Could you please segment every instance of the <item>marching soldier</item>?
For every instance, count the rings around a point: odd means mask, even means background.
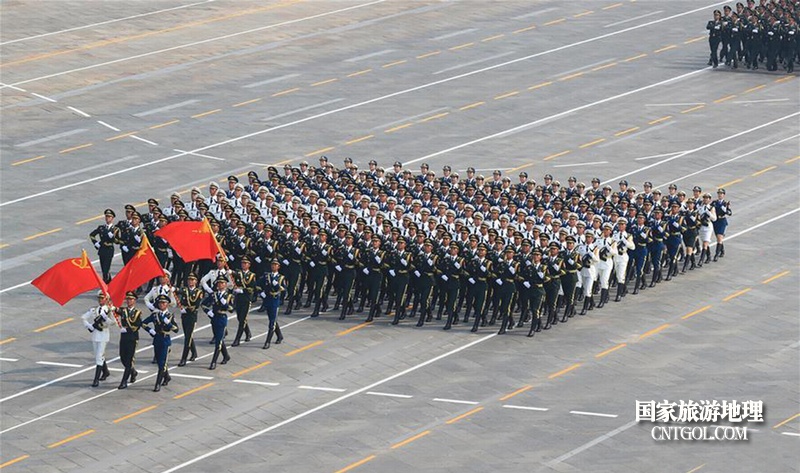
[[[632,234],[635,248],[632,252],[633,262],[635,270],[635,285],[633,293],[634,295],[638,294],[639,290],[645,288],[645,283],[643,271],[648,257],[648,245],[650,242],[650,228],[646,224],[646,215],[641,212],[636,215],[636,224],[632,230]]]
[[[564,274],[562,276],[560,281],[564,299],[565,309],[561,322],[565,323],[569,317],[573,316],[575,312],[574,303],[575,291],[578,279],[578,272],[582,267],[581,261],[579,256],[575,249],[576,239],[571,235],[566,236],[566,247],[562,252],[562,257]]]
[[[371,247],[362,252],[362,270],[366,277],[366,289],[365,298],[369,305],[369,313],[366,322],[372,322],[374,318],[380,316],[381,311],[379,298],[380,290],[384,276],[383,273],[386,263],[386,252],[381,249],[381,240],[378,235],[374,235],[371,239]]]
[[[220,351],[223,356],[222,364],[226,364],[230,359],[224,339],[227,332],[228,314],[234,310],[232,293],[227,289],[228,279],[221,275],[215,282],[216,291],[206,296],[201,305],[203,309],[211,320],[213,336],[212,342],[215,346],[213,356],[209,367],[210,371],[215,369]]]
[[[614,242],[612,235],[613,226],[609,221],[602,225],[600,234],[596,242],[598,250],[596,263],[597,277],[600,288],[600,300],[596,306],[601,309],[609,300],[609,282],[612,271],[614,268],[613,259],[613,255],[615,251]]]
[[[511,312],[516,280],[519,276],[519,264],[514,261],[515,249],[510,245],[505,248],[504,253],[505,258],[495,266],[495,272],[498,295],[499,295],[499,314],[502,319],[501,327],[497,334],[505,334],[507,330],[513,329],[514,323]]]
[[[718,10],[714,10],[713,15],[713,20],[708,21],[706,28],[709,32],[709,44],[711,52],[708,65],[713,65],[714,68],[718,67],[719,56],[718,57],[723,27],[721,16],[721,12]]]
[[[651,240],[648,246],[648,252],[652,264],[653,274],[649,288],[654,287],[656,283],[660,282],[662,279],[661,257],[664,250],[664,241],[668,235],[666,222],[662,220],[663,215],[663,211],[659,206],[653,210],[653,219],[650,225],[650,230]]]
[[[326,280],[329,276],[329,263],[333,256],[333,247],[327,242],[328,238],[328,232],[324,230],[320,231],[318,240],[307,248],[307,255],[309,268],[308,275],[308,302],[315,304],[311,317],[318,317],[323,303],[323,294]]]
[[[416,327],[422,327],[426,321],[430,323],[432,316],[431,300],[434,284],[434,279],[439,257],[432,251],[433,247],[432,239],[426,238],[423,243],[421,252],[416,256],[414,263],[414,273],[417,279],[416,286],[415,297],[412,308],[412,316],[416,313],[418,306],[420,310]]]
[[[523,285],[529,292],[527,299],[527,307],[523,308],[521,316],[521,320],[523,320],[528,309],[530,309],[532,318],[528,337],[533,337],[535,332],[541,332],[541,310],[545,297],[544,285],[549,282],[549,277],[547,274],[547,269],[542,262],[542,252],[538,247],[532,251],[532,264],[526,266],[523,270]]]
[[[250,271],[250,267],[251,263],[249,257],[245,256],[241,260],[241,270],[233,272],[234,290],[234,303],[238,324],[237,333],[231,346],[235,347],[240,344],[242,334],[244,333],[245,337],[245,342],[249,342],[251,338],[251,331],[247,319],[251,303],[254,299],[254,295],[256,286],[256,274]]]
[[[669,280],[678,274],[678,252],[683,239],[682,234],[684,230],[684,224],[680,209],[680,204],[676,201],[670,205],[670,213],[666,219],[667,225],[667,232],[668,236],[666,240],[666,245],[668,260],[668,274],[665,280]]]
[[[593,295],[593,287],[597,277],[597,265],[600,260],[599,253],[599,248],[595,242],[594,234],[594,230],[587,230],[584,234],[585,242],[579,246],[577,253],[580,257],[581,265],[579,276],[581,279],[584,298],[583,305],[580,315],[586,315],[588,310],[592,310],[595,306]],[[601,297],[600,301],[603,302],[608,289],[603,289],[601,293]]]
[[[405,316],[406,299],[405,301],[406,291],[409,281],[409,273],[412,269],[412,255],[405,250],[406,246],[406,241],[404,237],[398,237],[396,244],[396,248],[388,257],[388,273],[390,277],[388,288],[389,292],[389,300],[387,310],[387,316],[392,310],[394,313],[394,318],[391,324],[396,326]]]
[[[168,308],[171,302],[170,297],[163,295],[159,295],[156,300],[157,308],[153,313],[142,321],[142,326],[153,338],[153,345],[158,365],[158,373],[154,389],[154,393],[160,391],[161,386],[167,386],[171,378],[169,374],[167,362],[171,344],[170,332],[178,333],[178,326]],[[153,327],[146,326],[150,323],[154,324]]]
[[[125,296],[126,307],[117,308],[116,312],[120,325],[120,343],[119,348],[120,360],[124,368],[124,372],[120,383],[117,389],[126,389],[128,385],[128,379],[131,383],[135,383],[138,373],[135,367],[135,355],[139,338],[139,330],[142,324],[142,313],[136,306],[137,294],[133,291],[128,291]]]
[[[109,377],[110,373],[108,369],[105,357],[105,348],[110,339],[110,326],[113,319],[114,307],[108,297],[104,292],[100,291],[97,296],[98,300],[98,305],[92,308],[82,315],[82,321],[84,325],[91,334],[94,355],[96,367],[92,387],[99,387],[99,381],[103,381]]]
[[[111,281],[110,267],[114,254],[114,245],[120,238],[120,233],[119,228],[114,225],[115,212],[109,208],[104,211],[105,224],[99,226],[89,234],[90,239],[92,243],[98,251],[100,262],[103,280],[107,283]]]
[[[280,272],[280,261],[275,259],[270,262],[270,271],[264,274],[259,288],[261,297],[263,298],[269,321],[268,332],[263,349],[268,349],[271,344],[273,334],[277,334],[276,344],[282,343],[283,337],[279,326],[277,322],[278,310],[282,300],[287,291],[287,280]]]
[[[135,254],[140,249],[143,238],[145,237],[144,228],[141,222],[141,215],[137,212],[134,211],[131,215],[130,225],[127,225],[124,232],[120,232],[119,237],[119,243],[121,248],[123,263],[126,265]]]
[[[355,281],[356,269],[359,258],[359,250],[353,246],[354,240],[354,235],[348,231],[345,237],[345,244],[336,250],[335,255],[336,264],[335,268],[338,274],[339,284],[338,290],[340,291],[337,297],[337,306],[341,303],[341,312],[339,320],[344,320],[347,315],[353,312],[352,292]]]
[[[686,251],[686,255],[681,273],[685,273],[687,269],[687,265],[691,262],[690,270],[696,269],[695,246],[697,242],[698,230],[700,226],[700,222],[699,215],[696,209],[695,201],[692,198],[686,201],[687,208],[681,212],[684,219],[684,227],[682,238]]]
[[[627,292],[627,271],[629,259],[629,253],[636,249],[633,238],[627,231],[627,219],[621,217],[617,221],[617,228],[613,234],[614,248],[612,252],[613,256],[614,270],[617,280],[617,293],[614,301],[618,303]]]
[[[195,273],[190,273],[187,278],[187,286],[178,290],[178,298],[181,309],[181,324],[184,335],[184,344],[181,358],[178,364],[179,367],[186,365],[188,355],[191,350],[191,357],[188,361],[195,361],[197,354],[196,346],[193,333],[197,322],[197,317],[205,294],[197,285],[197,277]]]
[[[477,332],[479,326],[486,326],[486,304],[488,297],[489,280],[491,277],[493,269],[493,262],[486,257],[488,249],[486,243],[479,243],[477,257],[468,262],[467,272],[469,276],[467,281],[470,285],[471,296],[468,298],[472,300],[475,320],[471,332]]]
[[[714,210],[716,215],[716,219],[713,223],[713,227],[716,238],[717,244],[714,261],[725,255],[724,244],[724,237],[728,224],[727,217],[732,215],[730,202],[725,200],[726,192],[724,188],[717,189],[717,199],[713,204]]]
[[[547,247],[548,249],[548,255],[543,259],[543,263],[547,269],[546,274],[547,278],[544,286],[545,292],[545,304],[547,311],[547,320],[543,330],[548,330],[552,326],[556,325],[558,321],[557,312],[558,293],[561,286],[561,278],[564,273],[562,266],[563,262],[560,253],[560,245],[556,242],[550,242]]]
[[[293,309],[299,309],[301,302],[301,295],[298,291],[302,269],[303,252],[305,251],[305,244],[300,239],[300,227],[294,226],[291,230],[291,237],[284,242],[280,249],[280,253],[282,258],[283,272],[288,284],[286,298],[288,302],[285,310],[284,315],[290,315]]]
[[[437,272],[438,276],[443,282],[445,312],[448,318],[443,330],[449,330],[451,326],[458,324],[458,317],[455,311],[455,307],[458,296],[461,275],[464,270],[464,260],[459,256],[459,245],[455,242],[450,242],[449,255],[438,261]]]
[[[169,282],[170,276],[170,272],[164,269],[164,275],[158,277],[158,285],[154,286],[146,295],[144,298],[145,305],[151,312],[157,309],[156,304],[158,296],[164,295],[168,297],[170,307],[174,307],[178,304],[175,298],[174,289]]]

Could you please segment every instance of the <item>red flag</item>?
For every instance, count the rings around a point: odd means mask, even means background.
[[[165,240],[169,243],[173,250],[177,252],[185,262],[190,262],[203,259],[215,260],[217,252],[225,258],[225,253],[215,237],[207,220],[203,219],[202,221],[187,221],[173,222],[158,230],[155,235]]]
[[[143,284],[156,277],[166,275],[151,246],[147,237],[144,237],[141,247],[131,259],[124,267],[112,280],[108,285],[108,292],[114,305],[121,306],[124,300],[125,292],[136,289]]]
[[[99,287],[105,292],[109,291],[106,284],[102,281],[89,260],[87,253],[83,249],[81,258],[68,259],[58,263],[30,283],[47,296],[57,302],[62,306],[77,295]]]

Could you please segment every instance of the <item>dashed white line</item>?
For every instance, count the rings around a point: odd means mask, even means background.
[[[571,414],[577,415],[594,416],[599,417],[614,418],[618,417],[618,415],[599,413],[583,411],[570,411]]]
[[[140,137],[135,135],[130,135],[131,138],[144,142],[153,146],[158,146],[158,144],[154,142]]]
[[[310,386],[300,385],[302,386],[298,386],[298,389],[314,390],[332,392],[343,392],[347,391],[345,389],[337,388],[320,387]]]
[[[733,104],[741,104],[762,103],[783,102],[789,101],[789,99],[787,98],[780,98],[778,99],[766,99],[760,100],[740,101],[736,101],[730,102]]]
[[[457,31],[445,34],[432,38],[430,39],[433,41],[438,41],[470,33],[477,31],[477,27],[468,29]]]
[[[81,368],[83,365],[67,363],[56,362],[42,361],[38,361],[35,363],[42,365],[62,367]]]
[[[396,51],[392,49],[386,49],[388,50],[383,50],[359,56],[343,60],[350,63],[357,62],[362,60],[379,56],[387,54]]]
[[[471,401],[459,400],[443,398],[434,398],[433,401],[440,402],[453,403],[460,404],[475,405],[479,404],[479,402]]]
[[[123,372],[124,374],[125,369],[123,368],[116,368],[108,367],[109,371],[118,372]],[[147,370],[136,369],[139,374],[146,374],[150,372]]]
[[[232,381],[236,383],[249,384],[267,386],[276,386],[280,385],[280,383],[274,382],[262,382],[258,381],[242,380],[237,379],[237,380]]]
[[[117,159],[104,162],[83,168],[73,170],[69,172],[52,176],[39,180],[40,183],[45,183],[59,180],[76,175],[84,174],[85,172],[126,161],[138,158],[140,155],[130,155]]]
[[[138,117],[143,117],[155,114],[162,112],[171,110],[195,103],[201,101],[198,99],[192,99],[181,102],[160,107],[156,108],[133,114],[133,116]]]
[[[48,101],[52,103],[56,103],[57,101],[51,98],[44,96],[40,94],[31,92],[31,96],[32,95],[38,98]]]
[[[473,61],[460,64],[437,71],[431,74],[433,75],[437,75],[459,69],[479,64],[501,58],[506,56],[511,55],[516,53],[516,51],[509,51],[504,53],[480,59]]]
[[[15,358],[14,358],[0,358],[0,361],[11,362],[15,362],[19,360]]]
[[[8,84],[0,83],[0,88],[7,87],[12,88],[10,89],[16,90],[22,92],[26,92],[27,94],[27,90],[17,87],[13,86]]]
[[[685,151],[679,151],[677,152],[667,153],[637,158],[633,159],[636,161],[653,159],[661,157],[673,156],[677,154],[683,153]]]
[[[253,88],[268,84],[269,84],[297,77],[301,74],[293,73],[294,74],[289,74],[252,83],[242,86],[244,88]]]
[[[209,376],[193,375],[174,373],[170,373],[171,376],[179,378],[197,379],[202,380],[211,380],[215,378]]]
[[[800,433],[788,432],[781,432],[782,435],[793,436],[800,437]]]
[[[17,144],[15,147],[20,148],[25,148],[30,146],[37,145],[43,143],[78,134],[88,131],[88,129],[76,129],[68,131],[47,136],[37,139]]]
[[[120,132],[121,130],[105,122],[98,120],[97,119],[97,123],[110,129],[117,132]]]
[[[173,149],[173,151],[184,153],[188,155],[201,157],[219,161],[224,161],[227,159],[207,155],[193,152],[180,150],[178,149]]]
[[[527,406],[509,405],[503,405],[502,407],[511,409],[526,410],[536,411],[540,411],[544,412],[549,410],[549,408],[543,408]]]
[[[370,391],[365,393],[365,394],[369,395],[378,396],[389,397],[407,399],[414,397],[411,395],[398,394],[390,393],[378,392]]]
[[[516,16],[511,19],[518,20],[525,19],[541,15],[553,11],[558,10],[558,8],[554,7],[552,8],[548,8]]]
[[[87,118],[88,118],[92,117],[87,113],[81,110],[71,106],[67,106],[67,108],[73,111],[78,114]]]

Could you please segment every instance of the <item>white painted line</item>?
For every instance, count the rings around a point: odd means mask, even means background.
[[[0,357],[0,361],[9,362],[17,362],[18,360],[19,359],[13,358],[4,358]]]
[[[652,107],[662,107],[685,106],[689,106],[706,105],[706,103],[704,102],[695,102],[691,103],[667,103],[649,104],[645,104],[645,106]]]
[[[256,381],[244,380],[237,379],[232,381],[236,383],[251,384],[255,385],[272,386],[276,386],[280,385],[280,383],[274,382],[264,382]]]
[[[788,432],[781,432],[782,435],[793,436],[800,437],[800,433]]]
[[[123,372],[126,371],[122,368],[116,368],[108,367],[109,371],[118,372]],[[136,369],[139,374],[146,374],[150,372],[147,370]]]
[[[342,101],[345,99],[343,98],[338,98],[317,104],[304,107],[291,111],[268,117],[260,119],[262,121],[271,121],[277,119],[282,118],[306,111],[321,107]]]
[[[454,403],[459,404],[476,405],[480,403],[478,402],[470,401],[458,400],[442,398],[434,398],[433,401],[438,402]]]
[[[636,425],[638,423],[634,420],[621,426],[574,449],[545,464],[553,469],[560,463],[594,446]]]
[[[663,11],[657,11],[649,13],[643,15],[612,23],[604,26],[604,28],[607,28],[620,25],[623,24],[633,21],[637,20],[658,14],[663,13]]]
[[[0,83],[0,88],[7,87],[8,87],[14,90],[27,93],[27,90],[21,88],[6,84],[2,83]]]
[[[303,386],[298,386],[298,389],[314,390],[332,392],[344,392],[347,390],[345,389],[337,388],[319,387],[309,386],[301,385]]]
[[[370,2],[339,9],[301,18],[281,22],[252,29],[206,39],[149,52],[126,57],[69,70],[50,74],[25,80],[12,84],[16,86],[28,83],[47,79],[77,72],[88,70],[150,56],[182,49],[242,35],[266,30],[274,28],[303,22],[365,7],[385,2],[386,0],[374,0]]]
[[[130,138],[137,139],[135,140],[141,141],[154,146],[158,146],[158,144],[149,140],[142,138],[136,135],[130,135]]]
[[[602,417],[611,418],[615,418],[619,416],[617,415],[591,412],[583,411],[570,411],[571,414],[580,415],[591,416]]]
[[[185,151],[177,149],[173,149],[173,151],[184,153],[189,155],[201,157],[219,161],[224,161],[227,159],[201,154],[188,151]]]
[[[552,7],[553,8],[548,8],[512,17],[512,19],[517,20],[525,19],[537,16],[554,11],[558,10],[560,8]]]
[[[37,361],[36,364],[52,366],[62,367],[81,368],[83,365],[67,363],[55,362],[41,361]]]
[[[506,56],[511,55],[516,53],[516,51],[509,51],[504,53],[465,63],[443,69],[432,73],[432,75],[437,75],[466,67],[467,67],[482,63],[501,58]]]
[[[97,119],[97,123],[101,124],[101,125],[106,127],[112,130],[117,132],[121,131],[121,130],[105,122],[98,120]]]
[[[550,410],[547,408],[531,407],[527,406],[509,405],[503,405],[502,407],[506,408],[523,410],[540,411],[544,412]]]
[[[678,152],[667,153],[649,156],[637,158],[633,159],[636,161],[646,160],[653,159],[661,157],[673,156],[677,154],[683,153],[685,151],[676,151]]]
[[[84,168],[75,170],[65,173],[60,174],[43,179],[39,180],[40,183],[45,183],[54,181],[58,180],[75,175],[84,174],[85,172],[111,165],[126,161],[140,157],[137,155],[131,155],[118,159],[105,162]]]
[[[192,104],[196,103],[200,101],[199,99],[192,99],[181,102],[160,107],[156,108],[133,114],[133,116],[141,118],[147,116],[152,115],[166,111],[172,110]]]
[[[383,50],[359,56],[343,60],[345,62],[352,63],[357,62],[362,60],[379,56],[387,54],[396,51],[393,49],[386,49],[388,50]]]
[[[608,179],[610,183],[626,177],[671,161],[715,146],[726,141],[766,128],[785,120],[797,117],[800,113],[799,111],[785,116],[757,126],[748,128],[744,130],[693,149],[684,152],[674,156],[626,173],[616,177]],[[693,173],[684,177],[688,177],[697,173]]]
[[[303,418],[340,402],[384,384],[455,354],[495,337],[498,334],[494,333],[485,336],[411,367],[378,381],[348,393],[268,427],[243,437],[163,471],[162,473],[172,473],[234,447]]]
[[[80,244],[86,245],[86,240],[74,238],[51,245],[14,257],[0,261],[0,272],[6,271],[14,268],[31,264],[32,261],[44,259],[43,257],[69,247],[73,247]]]
[[[247,164],[258,166],[262,166],[265,167],[272,166],[269,164],[261,163],[257,163],[251,162]]]
[[[56,103],[57,101],[53,99],[42,95],[37,93],[32,93],[30,94],[36,97],[52,103]]]
[[[244,88],[253,88],[268,84],[286,80],[300,76],[301,75],[297,73],[292,73],[294,74],[289,74],[253,83],[242,86]]]
[[[365,393],[365,394],[370,395],[388,397],[407,399],[414,397],[411,395],[398,394],[390,393],[378,392],[370,391]]]
[[[625,135],[605,142],[597,146],[597,148],[606,148],[606,147],[618,145],[632,139],[637,139],[644,135],[655,132],[661,132],[664,128],[673,126],[679,122],[675,120],[667,121],[656,124]]]
[[[800,212],[800,207],[784,213],[778,216],[772,218],[734,234],[729,236],[726,236],[725,240],[727,241],[738,237],[749,232],[771,223],[780,219],[798,212]],[[716,245],[716,241],[712,245]]]
[[[387,129],[397,125],[409,122],[414,121],[419,118],[433,115],[446,110],[450,110],[450,107],[443,107],[431,110],[413,116],[405,117],[404,118],[380,125],[369,130],[371,131]]]
[[[778,99],[768,99],[758,100],[740,101],[736,101],[730,102],[733,104],[745,104],[764,103],[785,102],[791,100],[787,98],[780,98]]]
[[[215,379],[211,376],[191,375],[175,373],[170,373],[171,376],[179,378],[197,379],[202,380],[210,380]]]
[[[20,148],[25,148],[31,146],[66,137],[71,136],[82,133],[87,131],[87,129],[77,129],[69,131],[47,136],[42,138],[25,142],[15,145],[15,147]]]
[[[435,37],[431,38],[431,41],[438,41],[451,38],[465,34],[471,33],[477,31],[477,28],[469,28],[471,29],[466,29],[445,34]]]
[[[83,111],[71,106],[67,106],[67,108],[84,117],[89,118],[91,117],[88,113],[84,112]]]
[[[618,58],[609,58],[598,62],[587,65],[582,66],[582,67],[559,73],[551,76],[555,78],[565,76],[590,69],[598,66],[614,62]]]
[[[91,24],[37,35],[10,40],[0,43],[0,45],[4,45],[50,36],[73,31],[104,25],[127,20],[144,17],[175,10],[182,9],[215,1],[216,0],[206,0],[204,1],[155,11],[101,22]]]
[[[575,167],[584,166],[598,165],[602,164],[606,164],[609,162],[607,161],[600,161],[596,162],[580,163],[572,164],[568,164],[558,165],[552,166],[555,168]]]

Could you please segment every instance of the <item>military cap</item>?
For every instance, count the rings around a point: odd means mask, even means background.
[[[458,244],[454,241],[450,243],[449,247],[450,249],[455,248],[459,248]]]
[[[141,215],[136,211],[134,211],[131,216],[131,218],[141,219]]]
[[[532,251],[532,255],[537,255],[541,256],[542,254],[542,252],[540,248],[534,248]]]
[[[135,291],[127,291],[125,295],[125,299],[131,299],[129,298],[135,299],[139,298],[138,297]]]
[[[107,209],[104,211],[104,215],[107,216],[115,217],[115,214],[113,210],[111,209]]]
[[[233,182],[238,183],[239,180],[238,179],[235,175],[231,175],[227,177],[228,182]]]
[[[159,204],[159,203],[155,198],[152,198],[148,199],[147,203],[150,204],[158,206]]]
[[[241,260],[241,263],[246,263],[250,264],[251,262],[251,261],[248,256],[243,256]]]
[[[469,241],[478,241],[478,236],[474,234],[470,234],[469,239]]]
[[[593,183],[598,183],[598,185],[601,181],[598,177],[594,177],[591,181]]]
[[[398,237],[397,241],[398,245],[400,243],[407,243],[405,237],[400,236],[402,237]]]
[[[546,233],[542,232],[540,235],[540,240],[542,239],[549,240],[550,238],[550,236]]]
[[[300,228],[297,226],[293,226],[291,232],[294,233],[300,233]]]
[[[699,186],[694,186],[693,189],[693,191],[700,192],[702,192],[702,188]]]
[[[399,161],[395,161],[393,165],[395,167],[402,167],[402,163]]]
[[[586,237],[590,237],[594,238],[596,236],[594,230],[590,230],[592,229],[588,230],[584,233],[585,238]],[[574,243],[575,241],[574,237],[570,236],[566,238],[569,243],[570,239],[571,238]]]
[[[559,249],[560,247],[560,245],[555,241],[549,243],[548,248],[554,248]]]
[[[663,209],[661,207],[657,207],[652,211],[655,213],[662,213],[663,215]]]
[[[680,207],[680,205],[677,201],[673,201],[670,206],[671,207]]]
[[[135,211],[135,207],[134,206],[130,204],[126,204],[124,208],[126,212],[127,211]]]
[[[271,260],[270,264],[272,265],[276,265],[280,266],[281,265],[280,261],[276,258],[275,258]]]
[[[243,222],[239,221],[237,224],[237,228],[246,228],[246,224]]]
[[[724,188],[720,188],[717,190],[717,194],[724,194],[722,195],[726,194],[726,190]]]
[[[192,279],[196,280],[198,279],[196,274],[192,272],[190,272],[187,277],[187,279]]]
[[[166,302],[168,303],[170,302],[170,298],[166,295],[162,295],[164,294],[157,296],[155,300],[156,303]]]
[[[521,245],[524,246],[531,246],[532,244],[530,240],[526,238],[522,240]]]
[[[576,241],[574,237],[575,236],[569,235],[566,238],[566,242],[569,243],[575,243]]]

